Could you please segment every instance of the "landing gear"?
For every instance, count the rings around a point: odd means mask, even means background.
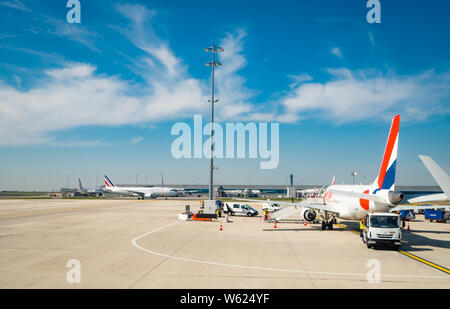
[[[322,221],[322,224],[321,229],[324,230],[328,229],[329,230],[333,230],[333,223],[336,223],[336,218],[332,218],[330,221],[328,217],[330,217],[329,216],[327,212],[325,214],[325,220]]]

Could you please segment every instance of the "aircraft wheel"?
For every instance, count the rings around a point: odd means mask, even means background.
[[[326,222],[324,221],[322,221],[322,224],[321,229],[324,230],[326,229]]]
[[[329,230],[333,230],[333,221],[330,221],[327,226]]]

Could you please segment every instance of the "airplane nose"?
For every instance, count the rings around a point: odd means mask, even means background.
[[[389,191],[388,195],[390,203],[394,205],[398,205],[402,201],[404,197],[404,193],[396,191]]]

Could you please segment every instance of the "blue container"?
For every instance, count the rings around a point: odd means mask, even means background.
[[[413,211],[411,210],[400,210],[400,217],[403,219],[415,219],[415,215]]]
[[[426,209],[425,212],[425,219],[439,220],[443,220],[444,212],[445,211],[439,210]]]

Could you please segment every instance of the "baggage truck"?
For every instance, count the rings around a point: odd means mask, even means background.
[[[429,221],[432,222],[435,220],[436,222],[445,223],[446,223],[447,220],[449,220],[449,214],[442,210],[440,210],[426,209],[425,212],[425,219],[431,220]]]

